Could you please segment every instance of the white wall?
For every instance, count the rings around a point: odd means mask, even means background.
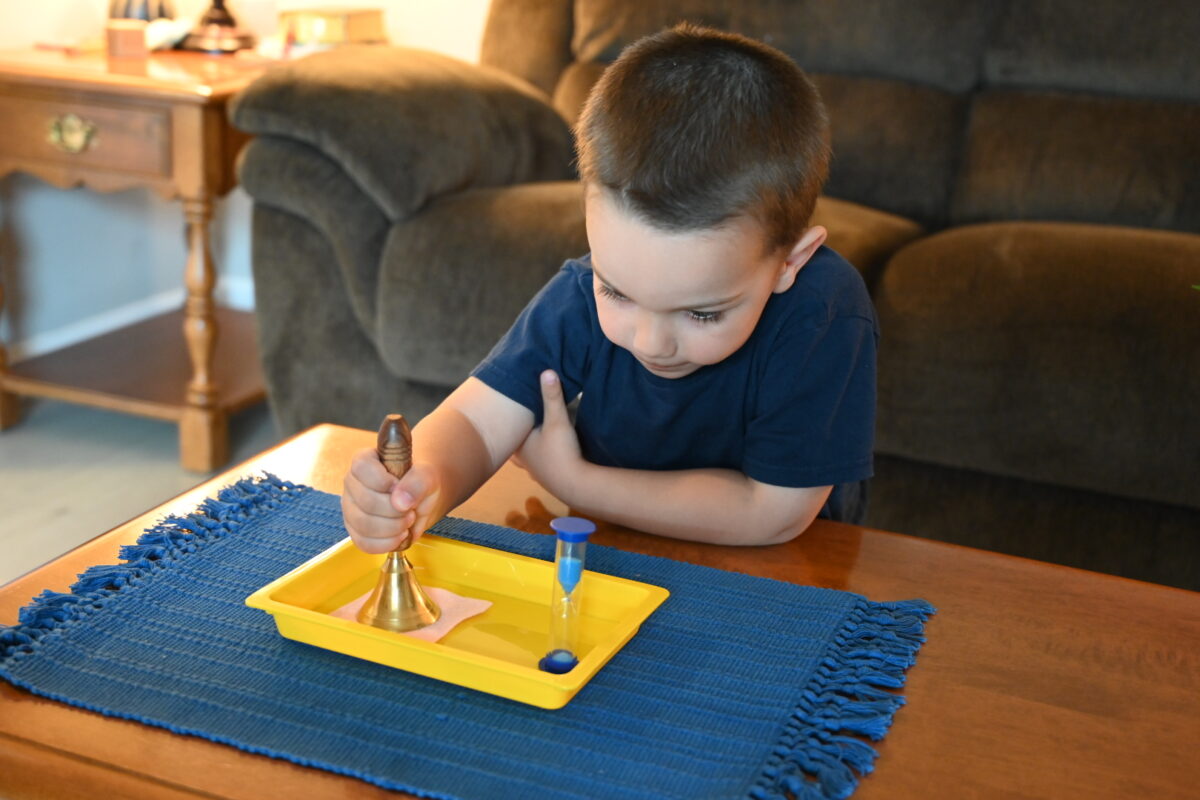
[[[141,189],[103,195],[85,189],[61,190],[19,173],[0,179],[0,276],[5,292],[5,306],[0,312],[0,335],[14,360],[41,354],[177,305],[181,301],[185,254],[181,208]],[[227,5],[243,24],[259,36],[274,34],[278,11],[311,7],[382,7],[392,43],[435,50],[476,62],[489,0],[228,0]],[[110,0],[42,0],[38,4],[0,0],[0,49],[29,47],[36,42],[58,42],[100,37]],[[218,298],[227,305],[247,309],[254,305],[250,272],[250,199],[239,188],[219,203],[213,225],[214,256],[219,269]],[[175,0],[178,15],[198,16],[208,4],[207,0]]]

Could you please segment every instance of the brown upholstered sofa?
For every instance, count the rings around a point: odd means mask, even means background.
[[[831,114],[835,162],[816,220],[830,229],[830,243],[865,273],[882,321],[877,461],[869,525],[1200,589],[1200,291],[1200,139],[1200,18],[1190,0],[952,0],[775,2],[771,0],[493,0],[479,67],[424,52],[389,47],[347,48],[275,68],[247,90],[231,108],[235,125],[257,136],[244,155],[240,179],[255,201],[253,252],[262,351],[274,414],[285,432],[326,420],[372,428],[388,410],[419,416],[463,378],[563,259],[587,251],[569,127],[596,77],[628,41],[684,18],[756,36],[787,51],[816,78]]]

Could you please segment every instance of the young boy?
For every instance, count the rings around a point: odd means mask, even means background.
[[[807,224],[828,169],[827,122],[817,93],[802,71],[781,52],[743,37],[681,24],[629,46],[594,87],[576,130],[590,254],[568,263],[539,293],[485,360],[414,432],[414,465],[401,481],[391,478],[369,449],[356,455],[345,481],[342,508],[349,535],[365,552],[385,552],[420,534],[468,496],[513,455],[540,483],[577,512],[669,537],[735,545],[777,544],[794,538],[821,512],[835,519],[853,517],[859,483],[871,475],[875,394],[876,319],[863,282],[854,268],[823,245],[827,231]],[[581,395],[574,426],[563,400]]]

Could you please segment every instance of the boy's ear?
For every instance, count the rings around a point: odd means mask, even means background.
[[[787,254],[784,262],[780,268],[778,279],[772,293],[782,293],[791,288],[799,271],[811,258],[816,251],[827,239],[827,230],[822,226],[812,226],[804,231],[801,237]]]

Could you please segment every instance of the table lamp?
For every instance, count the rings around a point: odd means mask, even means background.
[[[174,17],[174,10],[172,0],[111,0],[109,7],[109,17],[116,19],[139,19],[148,22],[163,18],[169,19]]]
[[[226,7],[226,0],[212,0],[210,5],[191,32],[184,38],[179,47],[185,50],[199,51],[211,53],[231,53],[254,46],[255,40],[251,34],[238,28],[235,19]]]

